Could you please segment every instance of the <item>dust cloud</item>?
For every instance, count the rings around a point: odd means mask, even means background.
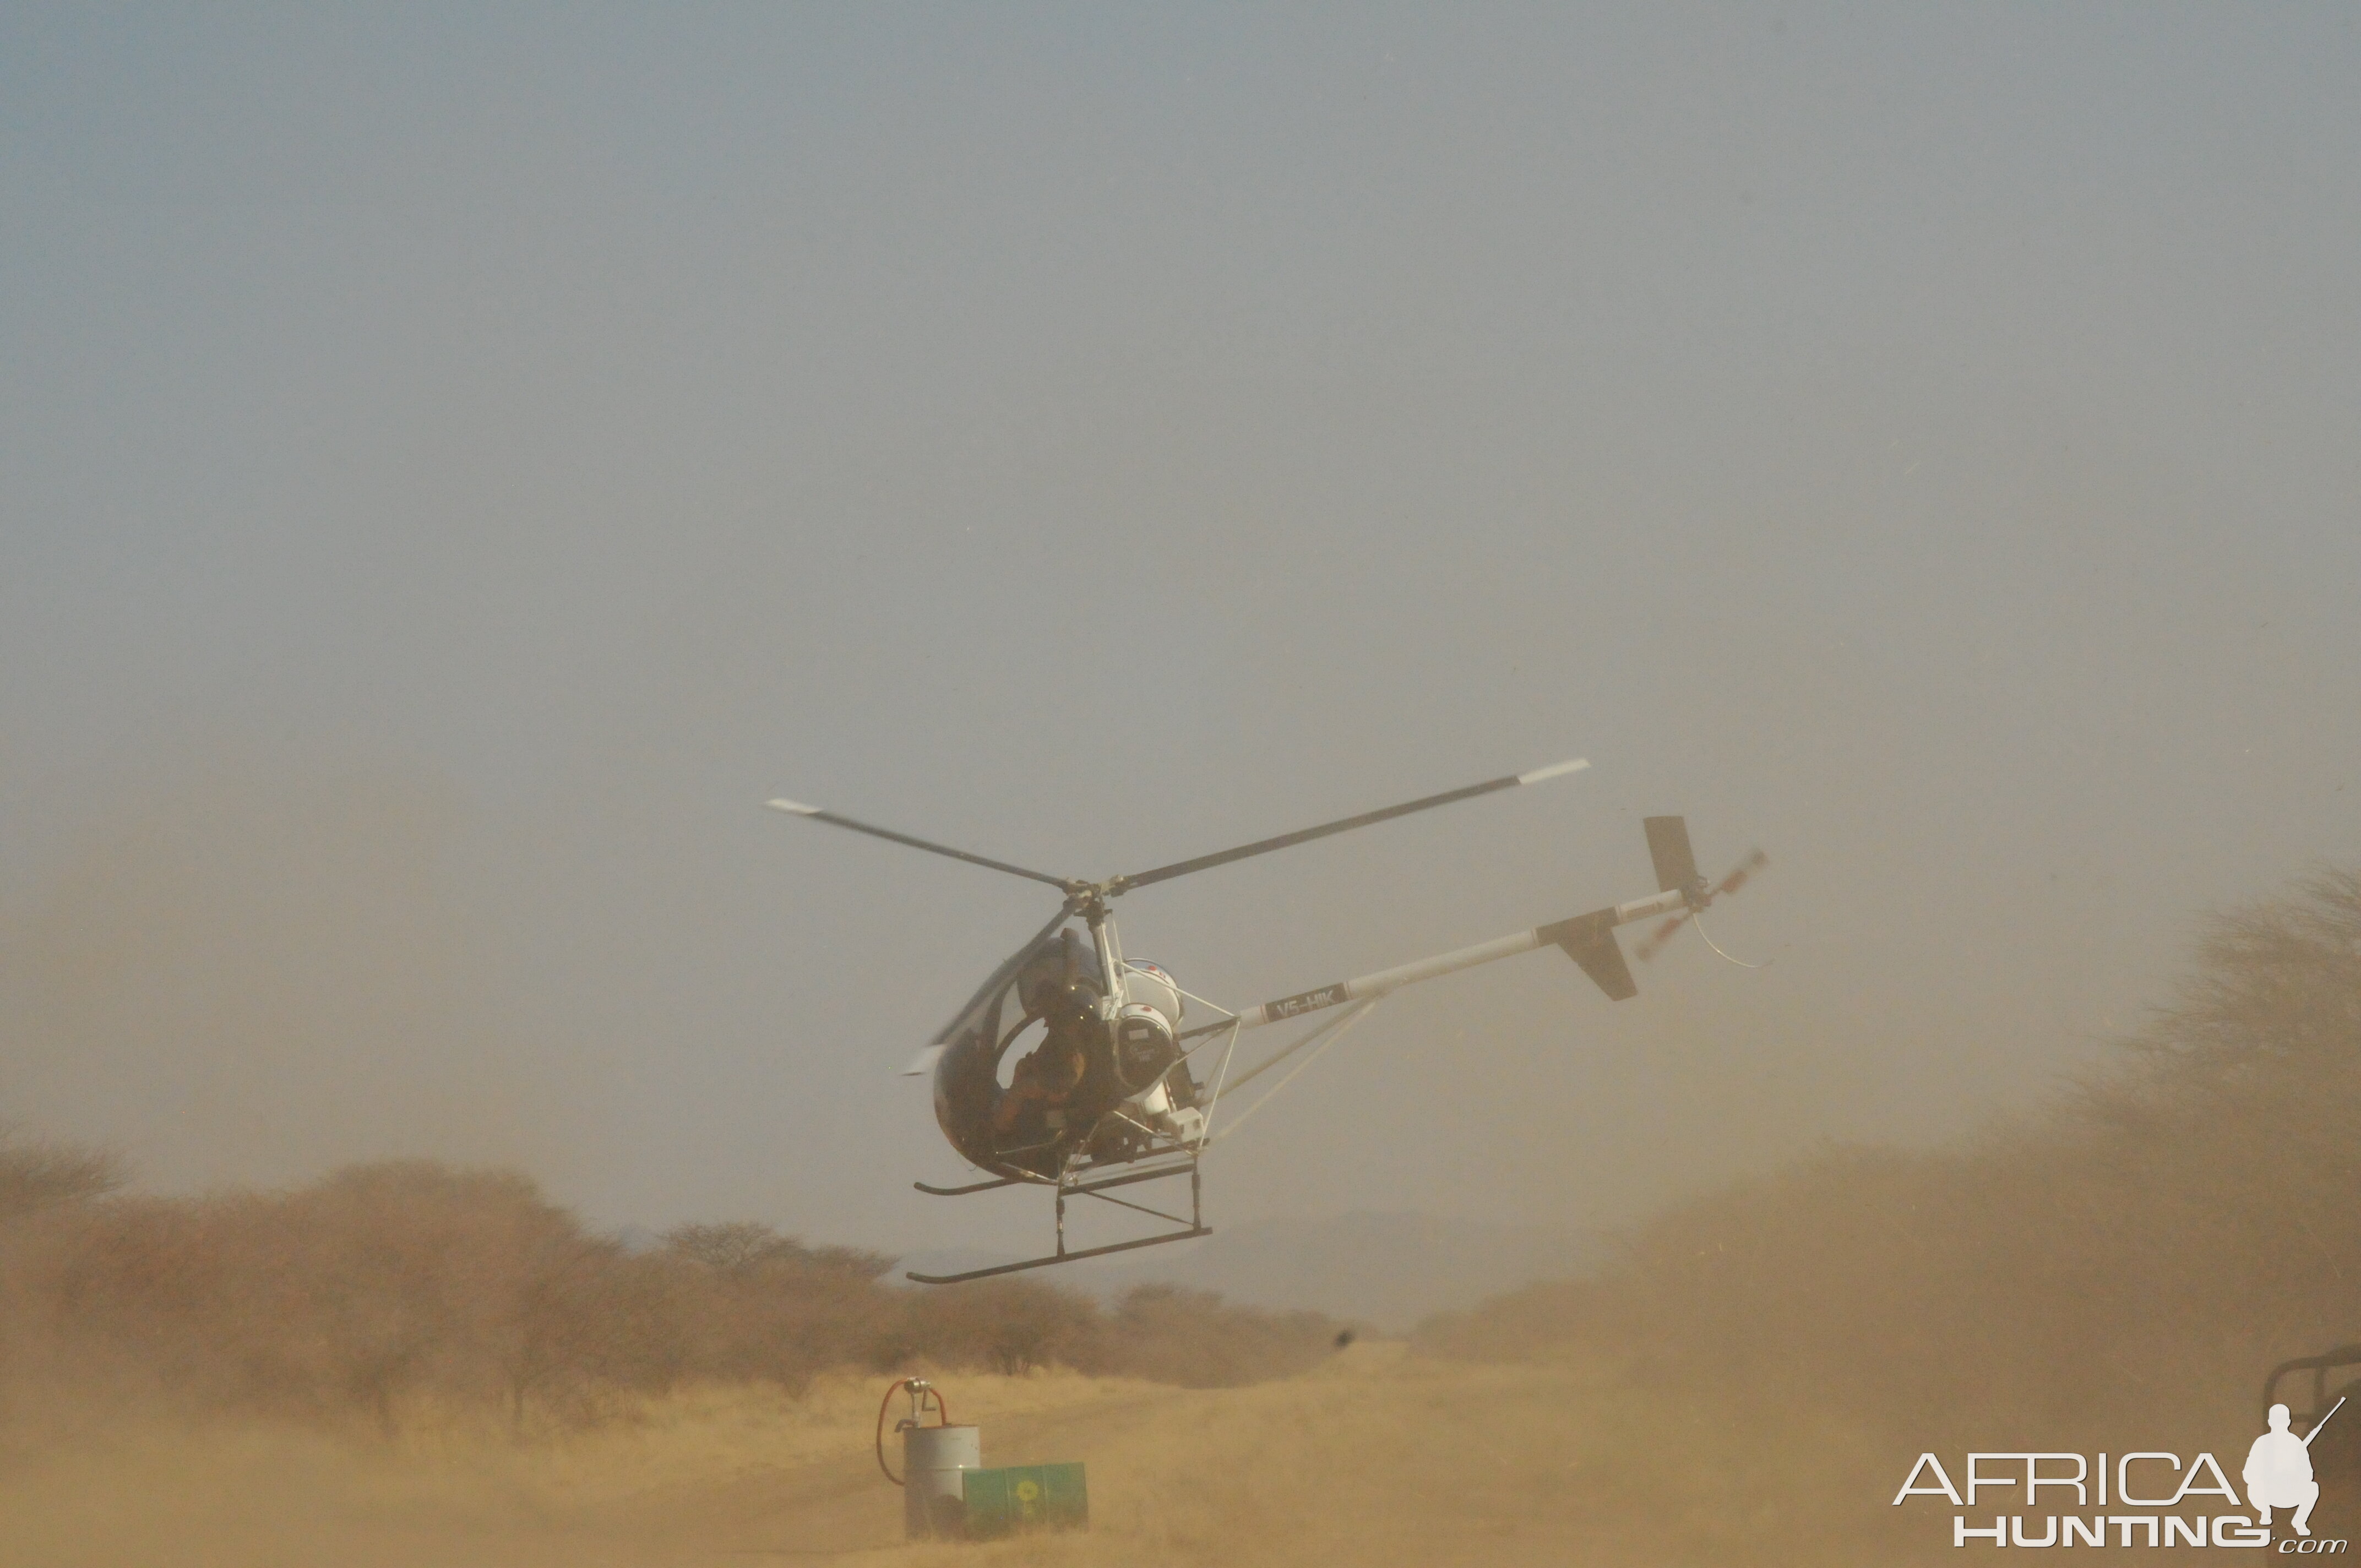
[[[514,998],[515,947],[473,898],[468,814],[448,784],[368,756],[214,742],[147,755],[134,781],[108,780],[79,805],[76,826],[35,863],[0,941],[0,1091],[12,1121],[49,1135],[97,1139],[133,1154],[144,1182],[170,1190],[230,1182],[280,1184],[368,1157],[428,1157],[511,1162],[561,1177],[583,1129],[564,1057]]]

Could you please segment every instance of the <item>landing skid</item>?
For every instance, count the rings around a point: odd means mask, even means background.
[[[1094,1180],[1077,1180],[1075,1172],[1056,1180],[1057,1250],[1053,1255],[941,1277],[907,1271],[905,1277],[914,1282],[933,1285],[950,1284],[1019,1272],[1204,1236],[1213,1233],[1202,1221],[1201,1184],[1196,1156],[1192,1151],[1186,1161]],[[1082,1249],[1069,1250],[1065,1242],[1065,1218],[1068,1197],[1092,1197],[1185,1227],[1176,1231]],[[1185,1174],[1191,1179],[1191,1213],[1186,1218],[1106,1195],[1106,1190]],[[917,1190],[937,1196],[959,1196],[1011,1186],[1048,1183],[1048,1178],[1011,1177],[949,1190],[915,1182]]]
[[[1036,1177],[1010,1177],[953,1188],[938,1187],[922,1182],[912,1183],[916,1190],[929,1195],[950,1197],[966,1195],[1030,1183],[1047,1184],[1049,1179]]]
[[[1213,1234],[1212,1228],[1200,1225],[1183,1231],[1078,1250],[1061,1252],[1055,1255],[947,1276],[936,1276],[906,1271],[906,1277],[914,1282],[937,1285],[956,1283],[1078,1261],[1084,1259]]]

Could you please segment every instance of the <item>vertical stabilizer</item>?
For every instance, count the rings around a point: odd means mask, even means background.
[[[1642,820],[1648,844],[1661,891],[1686,891],[1695,887],[1700,879],[1683,817],[1651,817]]]

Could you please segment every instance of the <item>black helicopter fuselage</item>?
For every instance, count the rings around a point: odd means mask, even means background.
[[[1160,1140],[1186,1135],[1196,1090],[1174,1041],[1183,1003],[1169,977],[1154,964],[1125,961],[1068,926],[1034,943],[998,990],[980,998],[955,1027],[934,1068],[934,1100],[938,1121],[952,1146],[971,1163],[999,1175],[1027,1173],[1053,1179],[1076,1163],[1116,1163],[1147,1154]],[[1119,965],[1120,985],[1109,985],[1108,963]]]

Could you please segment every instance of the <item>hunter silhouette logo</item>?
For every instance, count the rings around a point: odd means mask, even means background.
[[[2267,1412],[2268,1430],[2253,1442],[2242,1473],[2258,1527],[2268,1528],[2273,1508],[2293,1508],[2290,1524],[2300,1538],[2311,1536],[2308,1520],[2321,1491],[2311,1463],[2310,1445],[2345,1400],[2341,1397],[2305,1437],[2299,1438],[2290,1430],[2290,1413],[2287,1404],[2273,1404]]]

